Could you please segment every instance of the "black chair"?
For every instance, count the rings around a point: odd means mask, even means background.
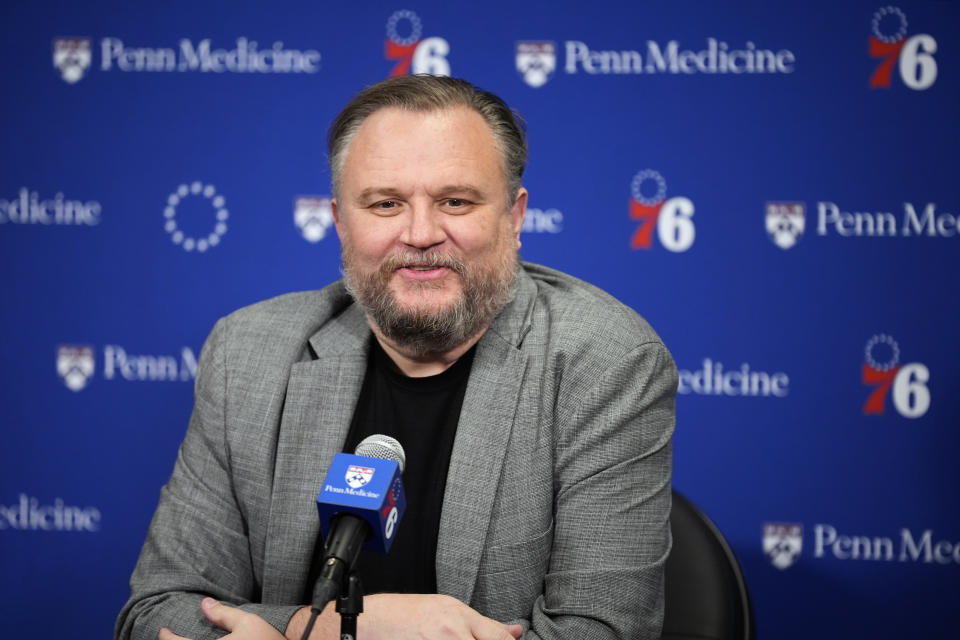
[[[707,516],[684,496],[674,491],[670,520],[673,537],[673,548],[665,567],[665,613],[662,638],[667,640],[754,640],[755,634],[751,603],[744,578],[735,556],[720,531]]]

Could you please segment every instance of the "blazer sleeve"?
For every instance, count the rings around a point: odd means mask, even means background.
[[[185,438],[180,448],[171,478],[161,492],[161,497],[130,582],[131,596],[121,611],[115,626],[115,639],[120,640],[155,640],[161,627],[168,627],[176,633],[197,640],[217,639],[227,633],[209,623],[201,613],[200,602],[204,596],[211,596],[261,616],[282,633],[293,614],[299,607],[256,604],[259,588],[252,560],[247,523],[235,497],[225,423],[227,369],[225,344],[228,320],[223,319],[218,322],[202,350],[195,389],[195,404]]]
[[[664,606],[663,569],[671,544],[669,517],[671,502],[671,440],[675,422],[676,365],[662,343],[652,342],[636,347],[606,371],[601,372],[580,393],[569,419],[561,426],[555,456],[555,528],[549,566],[544,582],[543,593],[535,602],[524,639],[652,640],[660,637]]]

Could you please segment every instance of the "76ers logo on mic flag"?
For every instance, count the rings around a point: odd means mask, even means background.
[[[372,478],[375,470],[373,468],[356,465],[349,465],[345,475],[345,479],[349,487],[356,489],[365,486]]]
[[[868,340],[865,350],[865,361],[862,366],[862,383],[876,388],[869,396],[863,408],[864,415],[882,415],[885,410],[885,402],[892,389],[892,400],[894,407],[899,414],[908,418],[917,418],[922,416],[929,410],[931,399],[930,392],[926,385],[930,377],[929,369],[921,363],[900,364],[900,349],[897,341],[887,334],[876,334]]]
[[[651,248],[654,228],[662,246],[673,252],[683,252],[691,247],[695,238],[695,229],[693,221],[694,207],[692,201],[685,197],[666,198],[667,188],[666,182],[659,172],[649,169],[643,169],[636,174],[631,183],[630,218],[640,222],[631,239],[630,245],[633,250]]]
[[[907,37],[908,24],[906,16],[900,8],[892,6],[879,8],[874,14],[872,20],[872,33],[869,39],[869,52],[871,57],[882,60],[870,77],[870,88],[890,88],[894,66],[896,63],[901,78],[905,85],[914,90],[924,90],[930,88],[936,80],[938,71],[936,61],[933,56],[937,50],[937,41],[930,34],[920,34]]]

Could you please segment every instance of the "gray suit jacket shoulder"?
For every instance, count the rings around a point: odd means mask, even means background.
[[[657,638],[662,617],[662,566],[669,548],[670,473],[676,369],[661,341],[641,317],[597,288],[545,267],[524,263],[515,297],[478,343],[451,458],[439,534],[436,563],[438,590],[462,600],[493,619],[522,622],[527,638]],[[161,625],[197,640],[223,635],[205,621],[198,604],[203,594],[242,605],[283,630],[305,592],[310,560],[319,529],[314,501],[333,455],[342,449],[363,379],[371,334],[364,316],[337,282],[319,291],[286,295],[242,309],[218,322],[202,352],[191,421],[169,483],[165,486],[131,582],[131,597],[117,620],[117,638],[155,638]]]

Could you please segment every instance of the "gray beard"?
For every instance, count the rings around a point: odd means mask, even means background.
[[[445,353],[463,344],[470,338],[487,329],[494,319],[513,298],[518,266],[517,252],[508,252],[498,264],[488,269],[469,267],[456,258],[433,251],[408,251],[389,258],[375,272],[363,273],[354,268],[351,250],[345,244],[342,254],[344,282],[348,292],[387,339],[407,355],[415,357]],[[410,263],[448,267],[459,275],[464,292],[454,304],[439,310],[430,310],[414,307],[401,309],[389,287],[389,283],[396,269]],[[423,289],[440,288],[436,283],[425,282],[414,285]]]

